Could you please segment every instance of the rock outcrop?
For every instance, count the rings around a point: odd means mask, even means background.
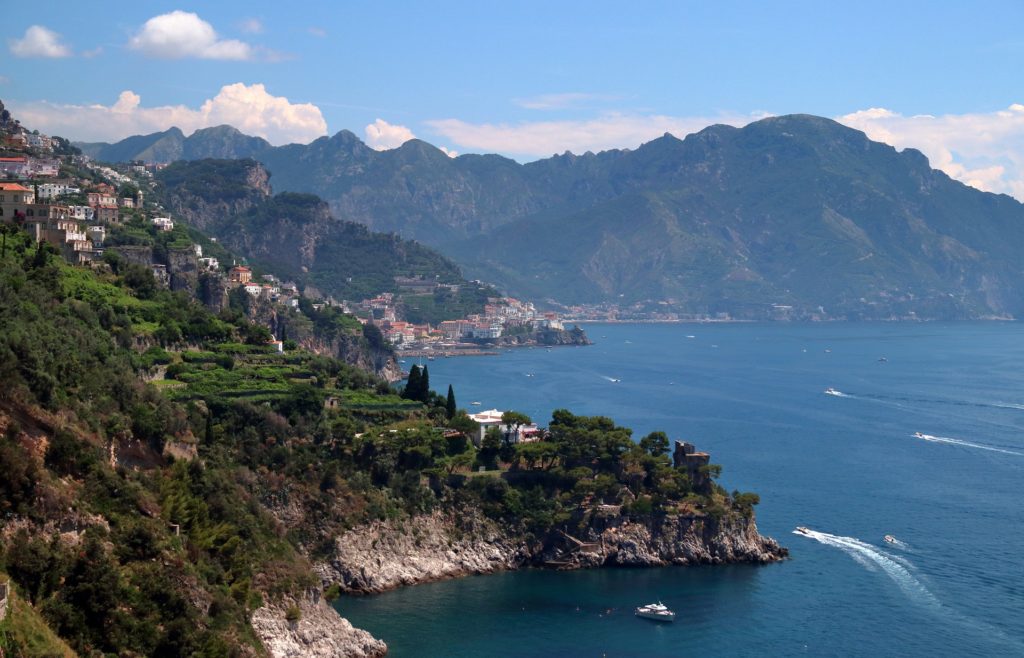
[[[366,631],[354,627],[317,595],[297,600],[287,599],[264,605],[253,613],[250,623],[271,657],[276,658],[376,658],[387,654],[387,645]],[[288,618],[290,608],[293,613],[293,621]]]
[[[577,537],[554,531],[539,541],[528,541],[522,533],[474,513],[456,514],[438,512],[399,521],[377,522],[351,530],[337,539],[337,549],[332,559],[315,567],[325,587],[336,583],[342,590],[357,593],[377,593],[398,587],[474,574],[484,574],[530,566],[570,569],[609,566],[653,566],[738,563],[766,564],[784,559],[789,552],[772,539],[760,535],[753,519],[730,514],[718,520],[704,515],[662,517],[644,522],[633,521],[614,506],[603,506],[587,512],[582,520],[584,529]]]

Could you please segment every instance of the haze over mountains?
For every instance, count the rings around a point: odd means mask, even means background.
[[[523,165],[498,155],[464,155],[453,159],[424,141],[412,140],[395,150],[376,152],[346,130],[305,145],[273,146],[227,127],[202,130],[186,138],[177,129],[107,145],[81,145],[86,153],[103,160],[157,160],[253,157],[269,167],[275,191],[313,192],[328,202],[335,216],[422,241],[455,258],[470,274],[494,282],[511,293],[568,304],[611,301],[696,314],[726,313],[739,318],[968,318],[1024,315],[1024,206],[1010,197],[977,191],[930,167],[924,155],[910,148],[900,152],[830,120],[805,114],[762,119],[743,128],[715,125],[681,139],[667,134],[634,150],[561,155]]]

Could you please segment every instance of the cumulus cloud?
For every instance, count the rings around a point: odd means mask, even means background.
[[[751,121],[752,116],[726,115],[715,117],[677,117],[661,115],[637,115],[612,113],[592,119],[491,124],[487,123],[471,123],[456,119],[431,120],[427,122],[432,129],[460,147],[478,151],[494,151],[526,158],[544,157],[569,150],[576,153],[622,148],[632,148],[669,132],[681,138],[714,123],[727,123],[733,125],[743,125]]]
[[[386,150],[396,148],[411,139],[415,138],[413,132],[406,126],[391,124],[377,117],[374,123],[367,125],[364,130],[366,144],[376,150]]]
[[[837,121],[863,131],[873,140],[884,142],[900,149],[910,147],[918,149],[928,157],[932,167],[942,170],[955,179],[982,190],[1009,194],[1024,201],[1024,105],[1014,104],[1004,110],[986,113],[949,114],[940,116],[924,115],[906,116],[887,108],[870,108],[837,117]]]
[[[50,134],[59,134],[78,141],[116,141],[131,135],[158,132],[177,125],[186,135],[200,128],[229,124],[247,134],[263,137],[273,144],[296,142],[305,143],[326,134],[327,126],[319,108],[310,103],[292,103],[286,98],[270,94],[262,84],[247,85],[238,83],[224,86],[214,98],[206,100],[197,110],[183,105],[143,107],[139,94],[124,90],[113,105],[66,105],[43,102],[22,104],[10,103],[12,112],[26,124]]]
[[[459,153],[444,146],[440,146],[439,149],[451,158],[458,157]]]
[[[9,39],[9,46],[11,53],[18,57],[25,58],[39,57],[46,58],[59,58],[71,56],[71,49],[61,42],[61,35],[41,25],[32,25],[26,31],[22,39]]]
[[[203,20],[195,13],[176,10],[149,19],[129,42],[129,47],[151,57],[169,59],[193,58],[227,60],[249,60],[255,58],[255,49],[242,41],[220,38],[210,23]]]

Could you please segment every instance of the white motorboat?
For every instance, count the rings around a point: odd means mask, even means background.
[[[891,535],[886,535],[884,536],[884,540],[888,543],[896,543],[896,540],[897,541],[895,537]]]
[[[807,527],[799,526],[797,526],[795,530],[797,532],[801,534],[808,535],[809,535],[810,531]]]
[[[918,431],[914,433],[914,437],[920,439],[926,439],[928,435],[922,434],[924,433]]]
[[[670,622],[674,621],[675,617],[675,613],[670,610],[660,602],[645,605],[635,609],[635,616],[657,621]]]
[[[824,392],[826,394],[836,396],[840,396],[841,392],[836,389],[832,387],[827,387]]]

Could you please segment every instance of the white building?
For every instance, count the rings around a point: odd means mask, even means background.
[[[76,194],[81,192],[80,188],[74,187],[65,182],[55,182],[53,183],[44,183],[37,186],[37,198],[42,199],[52,199],[61,196],[71,194]]]
[[[479,424],[479,433],[472,438],[475,445],[479,447],[488,429],[495,426],[505,435],[512,433],[513,428],[502,423],[502,417],[505,412],[496,409],[492,409],[475,414],[468,414],[468,416]],[[512,443],[528,442],[538,440],[540,431],[535,423],[518,427]]]
[[[199,267],[205,271],[214,272],[218,271],[220,267],[217,258],[209,257],[200,257],[198,260]]]
[[[95,246],[101,246],[105,240],[105,227],[101,225],[88,226],[86,233]]]
[[[69,206],[69,212],[72,217],[81,221],[92,221],[95,217],[95,209],[89,206]]]
[[[173,230],[174,224],[170,218],[166,217],[154,217],[151,221],[159,230],[164,231],[169,231]]]

